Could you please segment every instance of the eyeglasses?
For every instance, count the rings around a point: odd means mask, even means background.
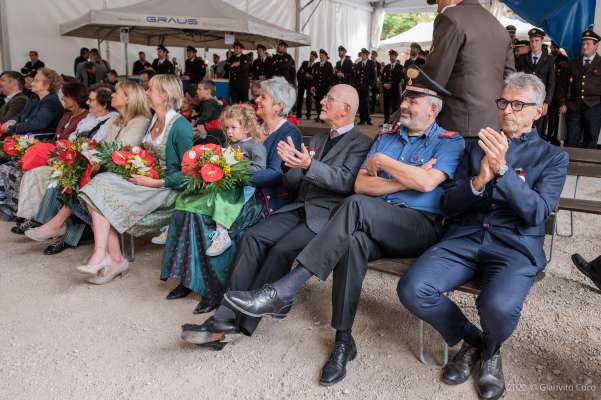
[[[351,106],[346,102],[343,102],[340,100],[336,98],[329,94],[328,93],[325,97],[326,102],[330,103],[338,101],[343,103],[343,104]]]
[[[505,110],[509,104],[511,107],[512,111],[516,111],[517,112],[521,111],[524,107],[529,106],[536,106],[539,104],[535,103],[528,103],[517,100],[510,101],[506,99],[502,98],[500,98],[496,100],[496,105],[499,110]]]

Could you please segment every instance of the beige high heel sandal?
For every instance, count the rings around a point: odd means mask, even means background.
[[[120,265],[118,265],[114,271],[106,272],[114,265],[111,265],[99,271],[96,277],[86,279],[87,282],[98,285],[103,285],[110,282],[117,277],[124,277],[129,271],[129,262],[124,258]]]

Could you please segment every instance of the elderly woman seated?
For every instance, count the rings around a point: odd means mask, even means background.
[[[115,93],[105,93],[106,89],[92,89],[90,93],[90,112],[96,109],[106,109],[110,106],[118,111],[118,115],[105,123],[93,136],[97,142],[117,142],[127,145],[139,145],[146,132],[149,122],[150,112],[143,89],[139,85],[129,82],[118,82]],[[89,215],[80,203],[75,203],[72,208],[64,204],[56,189],[47,189],[34,219],[38,223],[45,223],[40,227],[28,230],[24,233],[31,239],[37,241],[52,241],[43,253],[50,255],[58,253],[68,247],[77,247],[86,227],[91,224]]]
[[[142,142],[150,151],[154,152],[161,166],[165,170],[164,179],[157,179],[147,176],[133,175],[129,180],[110,172],[99,173],[85,186],[79,191],[79,198],[86,206],[91,216],[94,239],[94,250],[87,264],[78,267],[79,271],[91,274],[87,281],[94,284],[106,284],[116,277],[125,275],[129,270],[129,263],[122,255],[117,234],[128,232],[136,237],[156,231],[167,224],[171,216],[178,191],[183,185],[183,175],[181,171],[181,162],[184,154],[192,145],[192,128],[189,122],[177,112],[184,98],[180,80],[173,75],[156,75],[150,80],[147,94],[150,106],[155,112],[148,131]]]
[[[212,310],[221,299],[230,274],[228,268],[236,252],[236,241],[244,234],[245,230],[260,221],[267,214],[289,202],[289,195],[284,185],[280,159],[277,154],[277,144],[290,138],[299,149],[302,138],[299,130],[285,118],[294,104],[296,98],[295,89],[283,78],[278,77],[261,82],[261,88],[257,101],[257,114],[264,122],[261,130],[263,134],[262,141],[267,153],[266,167],[254,173],[251,184],[256,189],[253,197],[247,201],[238,217],[228,230],[233,244],[219,255],[208,257],[206,251],[215,232],[215,224],[211,216],[185,211],[176,211],[170,224],[161,273],[161,279],[166,280],[171,278],[180,280],[180,284],[168,294],[167,299],[178,299],[186,296],[192,291],[200,294],[203,298],[196,308],[194,313],[203,313]]]
[[[63,84],[62,78],[53,70],[46,68],[41,68],[37,73],[31,83],[31,89],[38,99],[34,101],[29,101],[27,105],[15,119],[6,122],[0,126],[0,130],[6,134],[30,134],[54,132],[64,110],[57,94]],[[0,166],[0,214],[4,219],[14,220],[17,209],[17,198],[22,172],[17,166],[16,162],[8,162]]]

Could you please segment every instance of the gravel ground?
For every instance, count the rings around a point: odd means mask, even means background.
[[[418,321],[400,306],[395,292],[396,278],[372,271],[368,273],[354,331],[359,349],[359,357],[349,364],[347,379],[331,388],[322,388],[317,383],[321,366],[328,355],[334,333],[329,326],[331,283],[313,282],[304,288],[291,315],[284,321],[264,320],[254,336],[228,345],[220,353],[180,342],[180,325],[187,322],[199,323],[206,318],[191,315],[197,299],[193,297],[168,302],[163,298],[177,283],[158,280],[162,251],[145,240],[138,240],[137,257],[129,276],[102,287],[87,285],[74,268],[92,251],[89,245],[54,256],[42,256],[43,245],[9,233],[9,223],[0,223],[0,334],[0,398],[5,399],[258,399],[477,399],[474,379],[455,388],[440,383],[440,370],[424,366],[416,358]],[[589,259],[601,254],[601,216],[575,215],[576,226],[574,238],[558,238],[553,261],[547,268],[547,276],[532,289],[516,332],[503,348],[504,369],[508,387],[505,399],[601,399],[601,331],[599,291],[580,275],[570,262],[569,255],[577,250]],[[580,192],[587,198],[601,199],[601,182],[583,178]],[[452,295],[474,320],[475,312],[473,297],[459,293]],[[429,328],[427,344],[433,358],[441,344],[439,336]],[[568,230],[569,213],[560,213],[560,231]],[[571,178],[566,185],[566,193],[571,193],[574,184]]]

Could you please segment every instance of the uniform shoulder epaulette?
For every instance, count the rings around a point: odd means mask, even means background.
[[[458,135],[458,133],[454,131],[447,131],[438,135],[439,138],[442,138],[447,139],[452,138]]]

